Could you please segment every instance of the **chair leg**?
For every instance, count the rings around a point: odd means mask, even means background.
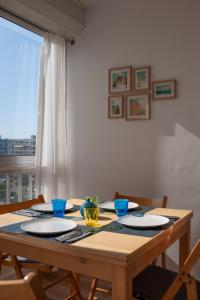
[[[196,283],[195,279],[192,276],[189,281],[186,284],[187,291],[187,295],[188,299],[197,300],[198,298],[197,292]]]
[[[152,264],[155,265],[156,265],[157,261],[157,260],[156,258],[153,262],[152,260]]]
[[[0,275],[1,277],[2,264],[3,259],[3,255],[4,254],[0,253]]]
[[[95,294],[98,281],[98,280],[99,279],[93,278],[91,283],[90,292],[89,290],[88,300],[93,300]]]
[[[166,255],[164,251],[161,255],[161,266],[164,268],[166,268]],[[156,259],[151,263],[154,265],[156,265],[157,261],[157,259]]]
[[[166,268],[166,254],[164,251],[161,256],[161,262],[162,260],[161,264],[163,268]]]
[[[23,279],[24,277],[23,272],[22,272],[20,264],[16,256],[12,255],[10,255],[12,263],[13,263],[13,266],[15,270],[16,276],[18,279]]]
[[[57,279],[54,281],[50,283],[45,286],[43,286],[43,289],[46,290],[57,284],[61,282],[69,277],[69,275],[66,275],[62,277]],[[40,276],[43,274],[45,273],[43,272],[39,272],[41,271],[37,272],[37,273],[39,277],[40,280]]]
[[[83,299],[80,293],[80,290],[77,283],[73,273],[71,271],[69,274],[70,283],[71,283],[72,292],[72,296],[66,298],[66,300],[70,299],[74,297],[75,297],[76,300],[83,300]]]
[[[74,275],[74,277],[76,281],[77,286],[80,288],[80,274],[78,273],[73,273]]]

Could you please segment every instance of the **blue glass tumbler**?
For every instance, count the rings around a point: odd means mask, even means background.
[[[64,216],[65,208],[66,204],[66,200],[62,199],[55,199],[51,200],[51,201],[53,209],[54,216],[56,217],[63,218]]]
[[[117,199],[114,201],[115,207],[115,211],[118,217],[126,215],[128,211],[128,200],[126,199]]]

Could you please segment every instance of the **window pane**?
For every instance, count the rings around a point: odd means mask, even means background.
[[[36,197],[35,192],[36,192],[35,181],[35,175],[32,173],[23,173],[25,174],[17,173],[13,172],[13,173],[5,175],[0,175],[0,204],[21,202],[22,201],[29,199],[33,199]]]
[[[11,22],[0,17],[0,102],[0,155],[35,155],[36,115],[38,88],[40,49],[43,41],[42,37]]]
[[[13,175],[9,175],[11,176],[7,178],[8,182],[10,179],[10,202],[13,203],[17,202],[18,198],[18,178],[17,174],[11,174]],[[8,184],[9,186],[9,181]]]
[[[6,193],[7,195],[6,185],[7,179],[5,175],[1,175],[3,176],[0,176],[0,204],[5,203],[6,201]]]

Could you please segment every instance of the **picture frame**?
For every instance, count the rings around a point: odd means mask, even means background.
[[[112,95],[108,97],[108,118],[113,119],[125,118],[124,117],[124,97],[121,95]]]
[[[152,99],[155,100],[159,100],[176,99],[177,97],[177,83],[175,79],[171,79],[173,80],[168,80],[154,81],[152,84]]]
[[[132,94],[127,95],[125,99],[125,118],[127,121],[132,120],[141,120],[150,119],[150,98],[149,93],[145,93],[139,94],[132,93]]]
[[[133,91],[136,92],[146,92],[150,90],[151,84],[151,67],[149,66],[145,66],[143,67],[133,68]]]
[[[130,66],[125,66],[127,67],[122,67],[109,69],[109,83],[108,81],[109,89],[109,94],[120,93],[127,93],[131,92],[132,86],[132,67]]]

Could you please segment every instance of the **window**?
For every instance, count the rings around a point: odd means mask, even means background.
[[[41,36],[14,23],[0,16],[0,108],[0,198],[0,202],[10,202],[21,201],[25,199],[34,197],[35,189],[34,162],[36,139],[36,116],[38,89],[40,55],[40,51],[43,40]]]
[[[35,155],[36,115],[38,87],[40,49],[42,44],[42,37],[1,17],[0,18],[0,102],[0,155]]]

